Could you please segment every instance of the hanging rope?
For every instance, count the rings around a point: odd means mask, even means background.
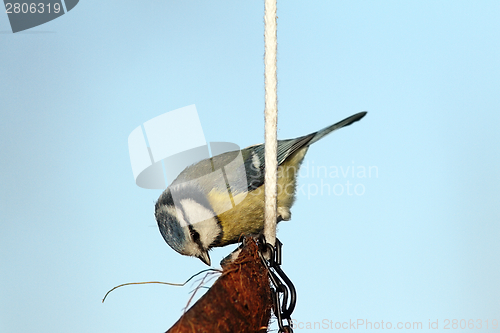
[[[276,237],[277,205],[277,31],[276,0],[265,0],[265,13],[264,17],[265,27],[265,31],[264,35],[265,41],[265,54],[264,58],[265,68],[265,166],[265,209],[264,234],[266,242],[274,246]]]

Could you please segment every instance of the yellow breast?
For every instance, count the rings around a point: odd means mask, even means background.
[[[223,246],[238,242],[241,235],[253,234],[257,234],[263,229],[264,217],[264,199],[265,185],[263,185],[251,192],[237,195],[233,198],[235,202],[240,202],[241,196],[245,196],[243,200],[231,209],[219,214],[218,217],[221,222],[223,233],[221,241],[215,246]],[[278,180],[277,185],[278,189],[278,207],[283,207],[290,209],[293,204],[295,199],[296,183],[296,177],[301,163],[309,147],[304,147],[296,152],[285,160],[278,168]],[[218,203],[222,202],[221,198],[222,194],[216,193],[213,189],[209,195],[209,200],[215,212],[219,211]]]

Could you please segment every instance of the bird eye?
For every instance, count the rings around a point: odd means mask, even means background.
[[[192,229],[191,234],[192,238],[194,242],[198,242],[200,240],[200,236],[198,232],[193,230]]]

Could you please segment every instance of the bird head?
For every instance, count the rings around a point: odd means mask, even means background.
[[[164,239],[171,248],[181,254],[198,258],[209,266],[211,262],[208,252],[221,236],[222,230],[219,222],[209,203],[203,195],[201,191],[195,188],[188,188],[184,187],[181,191],[174,191],[174,196],[169,188],[160,196],[155,206],[155,216],[161,233]]]

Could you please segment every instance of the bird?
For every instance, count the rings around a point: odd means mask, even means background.
[[[198,258],[207,265],[211,264],[209,252],[213,247],[221,247],[239,242],[242,235],[257,235],[262,232],[264,225],[265,160],[264,155],[265,144],[256,144],[240,150],[230,151],[205,159],[186,167],[159,197],[155,205],[155,217],[161,234],[166,242],[172,249],[181,254]],[[332,132],[362,119],[368,112],[360,112],[311,134],[287,140],[277,140],[277,222],[291,220],[290,208],[294,205],[298,171],[310,146]]]

